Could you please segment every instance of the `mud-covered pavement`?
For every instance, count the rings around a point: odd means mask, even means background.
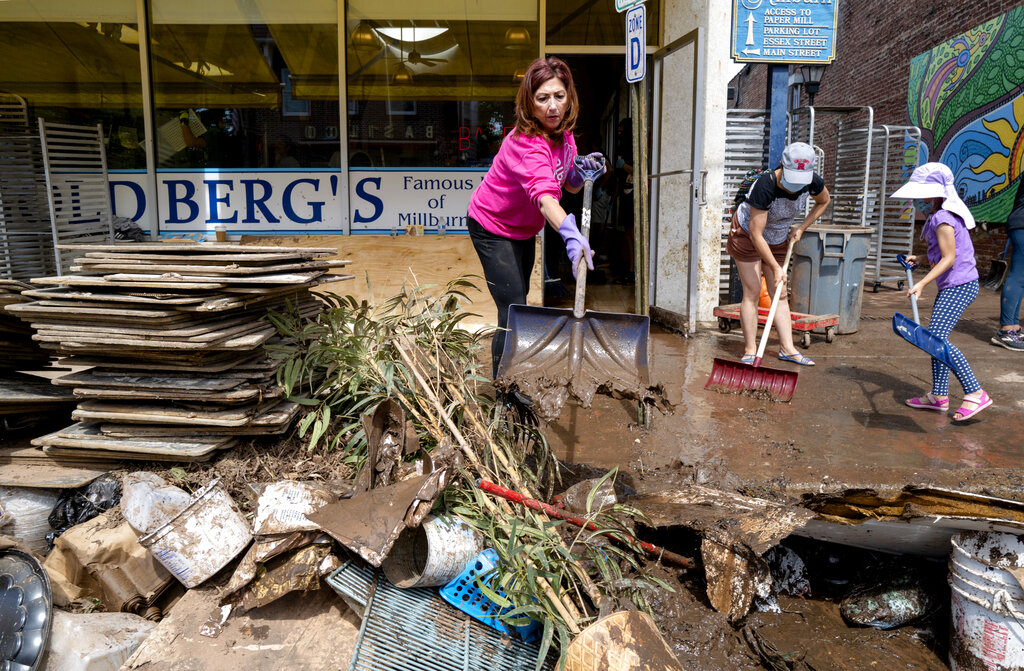
[[[904,292],[883,287],[879,293],[865,292],[859,332],[839,336],[830,345],[819,334],[806,352],[818,365],[804,368],[775,359],[778,343],[772,336],[763,365],[795,370],[800,377],[791,403],[704,390],[715,357],[740,358],[743,343],[738,328],[727,334],[706,329],[691,338],[656,328],[652,335],[652,382],[661,382],[677,405],[673,414],[655,413],[649,429],[637,427],[636,403],[597,396],[588,410],[571,405],[545,431],[549,441],[566,463],[617,468],[640,493],[654,494],[691,483],[792,504],[806,495],[869,489],[885,496],[911,485],[936,487],[1024,501],[1024,474],[1020,436],[1024,433],[1024,355],[988,344],[997,324],[999,294],[983,290],[951,336],[996,404],[977,419],[958,426],[950,420],[963,391],[952,377],[950,414],[910,409],[902,401],[930,390],[930,358],[891,332],[893,311],[910,312]],[[927,618],[891,631],[848,625],[840,615],[840,600],[850,587],[868,585],[903,571],[885,564],[890,555],[816,540],[792,537],[782,542],[804,554],[811,584],[810,598],[779,596],[780,612],[753,612],[737,623],[710,608],[701,568],[678,577],[676,595],[665,595],[655,606],[660,628],[686,669],[785,669],[948,668],[949,612],[944,560],[902,557],[909,565],[932,574],[930,588],[943,605]],[[674,551],[699,557],[699,541],[689,529],[662,526],[655,539]],[[930,301],[922,306],[922,320],[928,320]]]
[[[743,394],[717,393],[703,390],[716,356],[739,359],[743,345],[738,328],[727,334],[705,329],[690,338],[658,329],[652,333],[652,379],[661,382],[677,405],[673,414],[655,413],[649,430],[638,429],[635,403],[597,396],[591,409],[568,406],[547,431],[549,441],[568,462],[620,468],[640,475],[656,467],[680,463],[715,470],[715,477],[734,477],[751,491],[766,489],[791,495],[851,488],[899,489],[908,484],[933,484],[1016,499],[1024,495],[1022,462],[1024,426],[1024,355],[988,343],[997,325],[999,293],[983,290],[950,338],[964,352],[982,385],[994,399],[995,405],[961,426],[951,421],[963,390],[951,375],[951,413],[915,410],[904,405],[903,399],[928,392],[931,379],[929,357],[893,334],[890,320],[894,311],[909,312],[904,293],[884,286],[878,294],[865,291],[859,331],[839,336],[830,345],[819,335],[805,352],[818,363],[810,368],[776,360],[777,341],[771,337],[763,365],[794,370],[800,375],[792,402],[780,403]],[[926,320],[931,306],[922,304],[922,320]]]

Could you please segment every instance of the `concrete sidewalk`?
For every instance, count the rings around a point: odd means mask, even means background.
[[[819,335],[805,352],[818,363],[810,368],[776,360],[777,340],[771,336],[763,365],[797,371],[799,379],[793,401],[782,403],[703,390],[716,357],[738,359],[742,353],[742,337],[738,329],[723,335],[711,324],[691,338],[664,331],[652,333],[652,376],[679,396],[674,414],[655,414],[650,431],[637,428],[635,403],[599,396],[591,409],[568,407],[546,433],[555,450],[568,461],[607,467],[618,465],[637,474],[665,465],[694,465],[708,473],[707,478],[734,477],[753,491],[768,489],[791,495],[865,487],[889,492],[911,484],[927,484],[1024,500],[1024,385],[1024,354],[991,345],[989,339],[998,327],[999,293],[983,289],[950,337],[963,352],[995,404],[976,418],[958,426],[950,421],[963,393],[952,375],[950,413],[907,408],[903,400],[931,390],[930,358],[893,333],[890,320],[894,311],[912,314],[905,292],[885,284],[878,293],[864,292],[859,331],[838,337],[830,345]],[[922,319],[926,324],[935,292],[930,286],[921,305]]]

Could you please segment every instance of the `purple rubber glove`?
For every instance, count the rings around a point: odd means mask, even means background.
[[[593,178],[595,181],[606,172],[606,162],[603,156],[600,152],[594,152],[587,155],[582,158],[583,167],[589,171],[594,171]],[[582,173],[577,170],[574,162],[572,168],[567,176],[566,181],[569,186],[575,189],[581,188],[584,184],[584,177]]]
[[[588,269],[593,270],[594,266],[592,261],[593,253],[586,238],[580,232],[577,226],[574,214],[569,213],[563,220],[558,230],[565,243],[567,253],[570,258],[574,279],[577,275],[577,271],[581,257],[585,259]]]

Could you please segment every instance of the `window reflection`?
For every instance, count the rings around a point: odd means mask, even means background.
[[[504,134],[514,124],[514,100],[522,74],[539,50],[536,0],[489,4],[469,15],[463,2],[456,9],[450,0],[429,0],[418,5],[422,18],[409,18],[409,11],[398,12],[392,0],[374,2],[350,1],[346,25],[349,164],[353,167],[489,167]]]
[[[185,15],[172,0],[155,0],[152,40],[158,166],[163,169],[285,169],[338,167],[342,137],[338,105],[337,9],[324,5],[295,7],[295,3],[278,0],[257,0],[242,7],[234,4],[211,4],[208,16]]]
[[[35,128],[35,118],[43,117],[52,122],[80,125],[102,124],[108,141],[107,158],[110,168],[145,168],[145,156],[140,140],[143,136],[142,99],[135,3],[131,0],[105,0],[98,6],[71,7],[63,3],[58,7],[22,0],[7,0],[0,5],[0,92],[17,95],[27,103],[29,124]]]

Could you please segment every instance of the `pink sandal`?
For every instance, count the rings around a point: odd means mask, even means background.
[[[961,407],[954,413],[953,422],[962,422],[976,415],[992,405],[993,401],[983,389],[979,400],[974,400],[966,398],[963,399]],[[973,404],[973,408],[969,408],[962,404]]]
[[[934,410],[943,412],[948,411],[949,403],[948,398],[944,399],[939,399],[928,392],[924,397],[916,397],[905,400],[905,404],[913,408]]]

